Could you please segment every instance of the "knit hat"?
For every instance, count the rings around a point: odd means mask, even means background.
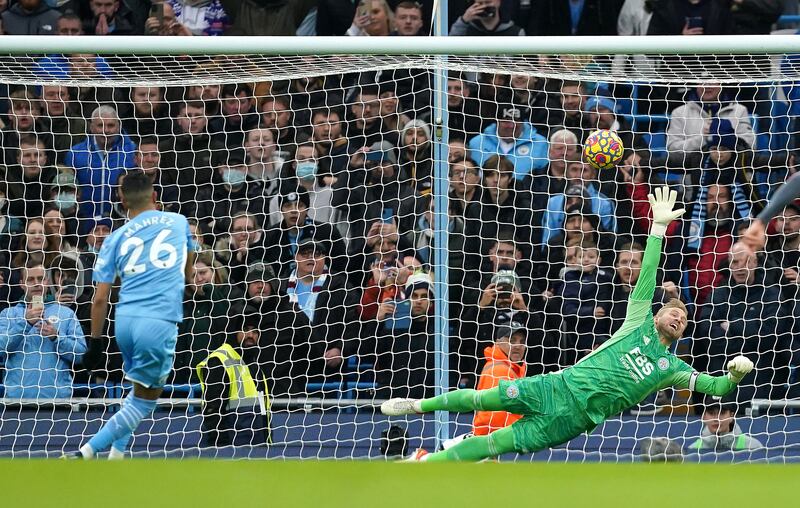
[[[405,287],[406,294],[409,295],[415,290],[421,288],[428,289],[430,295],[434,295],[433,281],[429,273],[421,272],[417,272],[410,276],[407,281]]]
[[[406,132],[413,128],[422,129],[425,133],[428,140],[432,140],[432,136],[430,128],[427,123],[419,119],[415,119],[408,122],[402,129],[400,138],[401,140],[405,139]]]
[[[587,100],[585,107],[585,111],[595,111],[598,107],[606,109],[612,112],[616,113],[616,105],[615,101],[611,98],[603,96],[593,96]]]

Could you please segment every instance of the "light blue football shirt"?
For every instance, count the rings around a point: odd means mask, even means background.
[[[118,275],[122,282],[116,313],[120,316],[143,317],[161,319],[177,323],[183,320],[183,311],[182,307],[185,284],[184,270],[189,248],[195,249],[187,219],[179,214],[152,210],[140,214],[112,233],[103,243],[93,271],[93,282],[98,283],[113,283]]]

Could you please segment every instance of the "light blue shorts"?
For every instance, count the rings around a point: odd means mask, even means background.
[[[123,367],[126,379],[139,384],[147,388],[159,388],[163,386],[173,366],[178,331],[176,323],[158,319],[127,316],[117,316],[115,326],[116,340],[123,358]]]

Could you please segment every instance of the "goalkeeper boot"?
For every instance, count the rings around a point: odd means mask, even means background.
[[[402,460],[402,462],[410,462],[408,463],[417,462],[421,462],[426,460],[429,454],[426,450],[422,448],[418,448],[407,458]]]
[[[74,451],[76,452],[64,452],[59,458],[62,460],[82,460],[85,458],[83,454],[79,451]]]
[[[397,416],[422,413],[419,409],[419,402],[417,399],[403,398],[394,398],[386,401],[381,404],[381,413],[388,416]]]

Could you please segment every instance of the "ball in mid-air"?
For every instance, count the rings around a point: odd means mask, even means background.
[[[592,132],[586,141],[583,150],[584,158],[589,164],[598,169],[607,169],[615,166],[623,158],[624,148],[622,142],[618,135],[613,131],[603,129]]]

